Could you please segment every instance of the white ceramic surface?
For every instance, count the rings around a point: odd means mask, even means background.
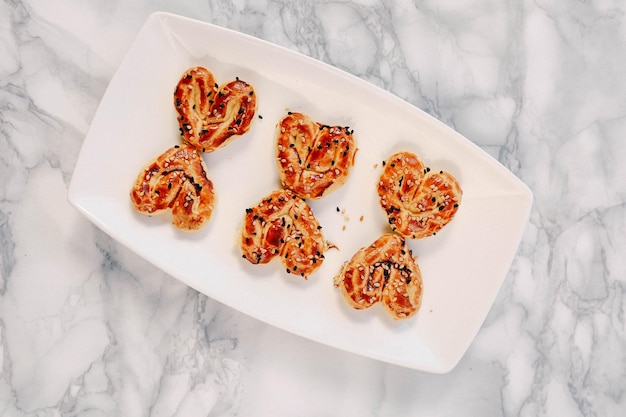
[[[85,139],[69,188],[69,201],[105,232],[158,267],[206,295],[272,325],[334,347],[403,366],[439,373],[450,371],[460,360],[480,327],[506,275],[515,254],[531,209],[532,195],[527,187],[493,158],[439,121],[378,87],[318,61],[258,39],[212,25],[166,13],[151,14],[110,83]],[[242,259],[236,241],[245,209],[280,186],[274,156],[274,127],[285,111],[302,111],[320,122],[352,127],[358,144],[357,162],[346,185],[332,194],[311,204],[327,238],[340,249],[328,251],[323,266],[306,281],[286,274],[278,259],[265,266],[252,266]],[[388,229],[385,216],[377,202],[375,186],[385,158],[399,150],[415,151],[430,168],[447,170],[457,177],[465,193],[457,217],[435,237],[409,242],[421,268],[424,280],[424,298],[420,313],[412,319],[394,323],[379,306],[360,312],[347,307],[331,283],[341,264]],[[170,223],[170,214],[148,218],[133,212],[129,199],[130,186],[141,168],[164,150],[180,142],[171,93],[183,71],[194,64],[208,67],[220,84],[238,76],[254,85],[258,99],[257,115],[249,132],[223,148],[204,156],[218,196],[218,205],[208,226],[193,234],[180,233]]]

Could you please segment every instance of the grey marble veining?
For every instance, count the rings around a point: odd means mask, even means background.
[[[626,415],[626,163],[626,5],[618,0],[456,1],[405,1],[359,0],[295,2],[289,1],[137,1],[133,2],[6,0],[0,2],[0,350],[0,415],[5,416],[277,416],[395,416],[399,415],[616,416]],[[397,95],[445,122],[499,160],[533,190],[535,201],[530,221],[506,280],[479,334],[460,364],[447,375],[433,375],[384,364],[329,348],[272,328],[193,291],[141,259],[94,227],[67,203],[67,189],[80,148],[106,86],[148,14],[160,9],[238,30],[317,58],[354,74]]]

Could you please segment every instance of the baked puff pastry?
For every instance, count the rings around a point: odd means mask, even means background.
[[[420,307],[422,295],[422,279],[420,270],[405,242],[404,238],[396,234],[389,233],[383,235],[369,246],[361,249],[353,256],[351,260],[343,265],[341,271],[334,279],[334,286],[339,288],[344,299],[352,307],[356,309],[367,309],[380,301],[393,319],[406,319],[416,314]]]
[[[352,131],[348,127],[332,126],[323,125],[314,121],[304,113],[289,113],[280,120],[277,126],[277,160],[281,181],[284,187],[291,190],[303,198],[316,199],[328,194],[342,185],[346,180],[350,170],[353,166],[357,149]]]
[[[453,175],[443,171],[436,172],[425,166],[416,155],[410,152],[403,151],[393,155],[387,160],[377,188],[380,203],[387,215],[390,226],[396,232],[407,238],[418,239],[433,235],[450,222],[457,212],[462,198],[462,189]]]
[[[189,144],[204,152],[211,152],[229,142],[237,135],[241,135],[248,131],[256,110],[256,97],[253,87],[244,81],[237,79],[220,86],[216,82],[213,75],[208,69],[201,67],[194,67],[187,70],[182,76],[176,87],[174,94],[175,107],[179,115],[178,119],[182,138]]]
[[[134,207],[138,212],[148,215],[157,215],[171,208],[173,217],[173,224],[178,228],[185,231],[194,231],[200,229],[211,217],[216,200],[213,184],[207,175],[207,169],[197,150],[190,145],[177,146],[169,149],[153,161],[146,165],[139,174],[134,183],[130,193],[131,200]]]
[[[274,192],[257,203],[254,207],[246,209],[240,244],[244,258],[254,264],[264,264],[276,257],[280,257],[288,273],[301,276],[306,279],[321,265],[324,259],[324,253],[327,247],[321,232],[321,228],[310,207],[306,202],[291,191],[282,189]]]

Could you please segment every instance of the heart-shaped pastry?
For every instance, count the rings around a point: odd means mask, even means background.
[[[256,110],[256,97],[253,87],[244,81],[237,79],[220,86],[215,81],[213,74],[204,67],[194,67],[187,70],[183,75],[177,85],[174,94],[175,107],[179,115],[178,120],[182,137],[189,144],[204,152],[211,152],[227,143],[237,135],[241,135],[248,131]]]
[[[216,199],[212,182],[208,179],[206,165],[196,149],[189,145],[177,146],[169,149],[147,165],[142,170],[134,182],[130,195],[134,208],[141,213],[148,215],[155,215],[171,209],[173,216],[173,224],[180,229],[187,231],[199,230],[211,217]]]
[[[328,194],[342,185],[346,180],[355,160],[356,148],[353,133],[348,127],[329,126],[318,123],[302,113],[290,113],[280,120],[277,126],[277,160],[281,181],[284,187],[289,189],[304,198],[316,199]]]
[[[422,293],[422,279],[420,270],[405,242],[404,238],[396,234],[389,233],[382,236],[369,246],[361,249],[353,256],[351,260],[343,265],[341,271],[334,279],[334,286],[339,288],[343,297],[349,305],[356,309],[366,309],[377,303],[381,302],[388,313],[395,319],[405,319],[415,314],[420,309]]]
[[[254,207],[246,209],[240,244],[244,258],[254,264],[264,264],[276,257],[280,257],[288,273],[301,276],[307,279],[309,275],[322,265],[324,254],[327,247],[321,232],[321,227],[308,204],[301,198],[289,190],[278,190],[258,202]]]
[[[387,214],[389,223],[393,230],[405,237],[416,239],[433,235],[451,221],[457,212],[462,199],[462,190],[454,176],[449,173],[441,171],[435,172],[424,166],[416,155],[407,151],[394,154],[384,163],[385,167],[378,183],[378,192],[380,204]]]

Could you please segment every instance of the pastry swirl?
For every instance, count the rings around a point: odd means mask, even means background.
[[[356,148],[353,133],[348,127],[329,126],[318,123],[302,113],[290,113],[281,119],[277,125],[277,160],[281,181],[284,187],[289,189],[304,198],[316,199],[328,194],[342,185],[346,180],[355,160]]]
[[[443,171],[435,172],[426,167],[415,154],[405,151],[394,154],[387,160],[377,188],[380,203],[387,215],[390,226],[396,232],[407,238],[418,239],[433,235],[451,221],[457,212],[462,196],[461,187],[453,175]]]
[[[301,276],[306,279],[323,263],[326,245],[321,232],[321,227],[308,204],[301,198],[289,190],[277,190],[258,202],[254,207],[246,209],[240,244],[244,258],[254,264],[264,264],[276,257],[280,257],[288,273]]]
[[[200,229],[211,217],[216,199],[212,182],[208,177],[206,167],[197,150],[191,146],[186,145],[178,146],[169,149],[145,166],[136,179],[131,190],[130,195],[133,206],[138,212],[148,215],[157,215],[171,208],[173,217],[173,224],[181,230],[192,231]]]
[[[204,152],[211,152],[229,142],[237,135],[241,135],[248,131],[256,110],[256,97],[253,87],[244,81],[237,79],[220,86],[215,81],[213,74],[204,67],[194,67],[187,70],[178,82],[174,94],[175,107],[179,115],[178,121],[183,139],[189,144]]]
[[[369,246],[361,249],[353,256],[351,260],[343,265],[341,271],[334,279],[335,287],[339,288],[343,297],[348,304],[356,309],[366,309],[377,303],[381,302],[387,312],[395,319],[405,319],[415,314],[420,309],[422,293],[422,279],[420,270],[405,242],[404,238],[396,234],[389,233],[381,236]]]

